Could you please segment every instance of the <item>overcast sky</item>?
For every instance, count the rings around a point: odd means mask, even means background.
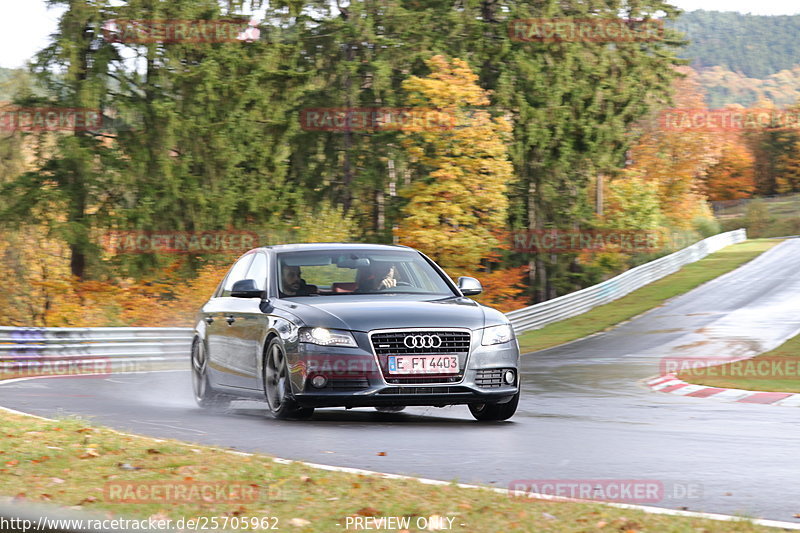
[[[46,9],[45,0],[0,0],[0,66],[12,68],[21,66],[48,42],[48,36],[55,31],[56,25],[61,9]],[[725,11],[736,11],[747,13],[769,15],[792,14],[800,14],[800,2],[796,0],[761,0],[757,2],[750,0],[672,0],[674,4],[685,10],[694,10],[699,9]]]

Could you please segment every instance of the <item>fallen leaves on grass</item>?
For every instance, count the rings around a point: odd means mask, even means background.
[[[84,452],[84,453],[79,456],[80,459],[86,459],[100,457],[100,454],[96,449],[92,448],[86,448]]]

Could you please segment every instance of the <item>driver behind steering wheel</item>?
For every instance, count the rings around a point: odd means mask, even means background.
[[[372,292],[386,289],[396,287],[397,281],[395,277],[396,269],[394,265],[390,263],[376,263],[362,272],[361,278],[358,283],[358,288],[357,292]]]

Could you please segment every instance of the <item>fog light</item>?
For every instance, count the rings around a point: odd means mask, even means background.
[[[317,375],[312,378],[311,382],[313,387],[318,388],[323,388],[325,387],[327,383],[327,379],[326,377],[321,375]]]
[[[507,370],[504,374],[504,381],[509,385],[513,385],[515,382],[515,372],[512,370]]]

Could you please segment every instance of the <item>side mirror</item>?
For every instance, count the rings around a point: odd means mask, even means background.
[[[482,293],[482,286],[480,282],[476,279],[471,277],[458,277],[458,287],[464,296],[476,295]]]
[[[264,295],[265,291],[258,289],[255,280],[251,279],[244,279],[235,282],[232,287],[231,294],[232,297],[245,298],[260,298]]]

